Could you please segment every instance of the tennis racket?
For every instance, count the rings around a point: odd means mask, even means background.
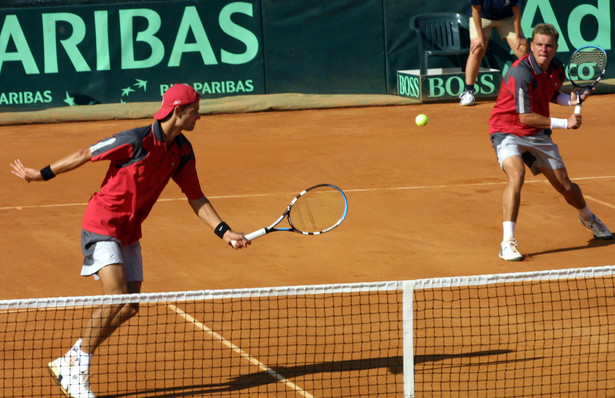
[[[599,82],[606,72],[607,64],[607,55],[604,49],[597,46],[589,45],[577,49],[571,56],[568,69],[568,76],[570,81],[575,88],[581,88],[583,92],[587,93]],[[575,107],[575,114],[581,114],[581,91],[579,91],[578,103]]]
[[[329,184],[320,184],[309,188],[298,194],[290,203],[282,215],[274,222],[270,225],[266,227],[245,235],[245,238],[249,241],[275,231],[283,231],[294,232],[306,235],[316,235],[328,232],[340,225],[346,217],[348,210],[348,202],[345,194],[339,187]],[[289,227],[283,226],[277,226],[286,218]],[[235,247],[236,240],[230,243]]]

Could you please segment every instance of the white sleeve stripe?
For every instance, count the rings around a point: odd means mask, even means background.
[[[90,146],[90,150],[92,154],[99,150],[107,146],[111,145],[116,141],[115,137],[108,138],[110,139],[100,141],[94,145]]]

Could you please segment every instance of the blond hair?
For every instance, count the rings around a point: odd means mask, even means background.
[[[532,34],[532,41],[534,37],[534,36],[539,34],[549,36],[554,39],[555,42],[557,43],[559,37],[559,33],[553,25],[545,23],[540,23],[534,27]]]

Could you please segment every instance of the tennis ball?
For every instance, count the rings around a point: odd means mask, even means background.
[[[418,114],[415,119],[415,124],[416,122],[417,126],[424,126],[428,123],[428,119],[427,115],[423,114]]]

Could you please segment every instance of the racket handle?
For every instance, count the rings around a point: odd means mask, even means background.
[[[574,110],[574,114],[581,114],[581,105],[580,103],[576,105]]]
[[[265,235],[267,232],[265,228],[263,228],[245,235],[246,240],[250,241],[261,236]],[[232,239],[231,244],[234,248],[236,245],[236,241]]]
[[[265,228],[261,228],[263,229],[260,229],[251,233],[245,235],[245,238],[249,241],[250,241],[261,236],[265,235],[267,232]]]

